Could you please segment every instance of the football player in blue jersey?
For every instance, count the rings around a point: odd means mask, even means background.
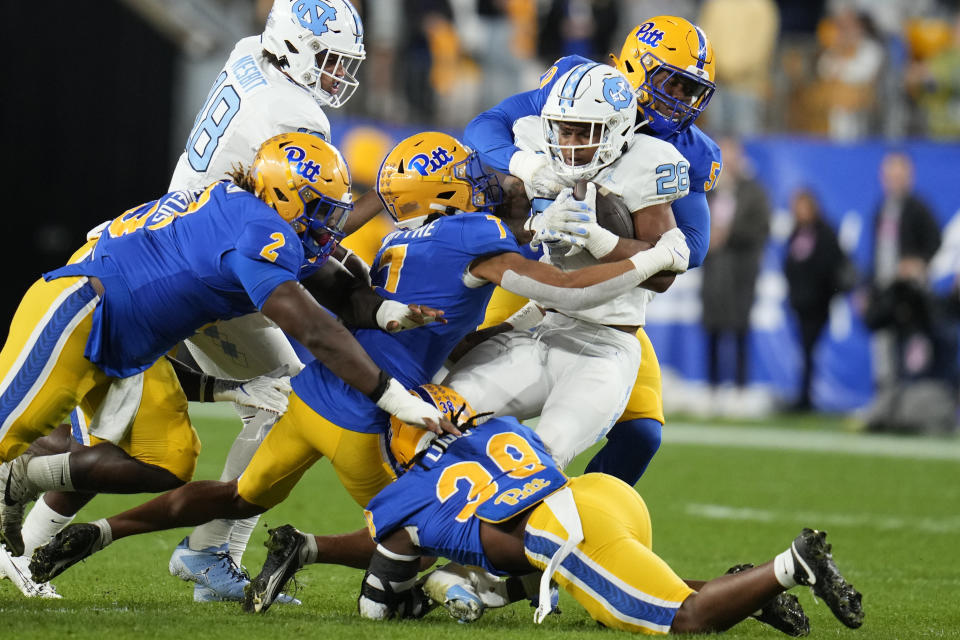
[[[680,231],[665,234],[657,245],[630,258],[569,272],[521,256],[515,234],[492,213],[501,196],[496,178],[484,172],[475,153],[447,134],[428,132],[401,141],[381,163],[377,188],[385,206],[403,229],[386,236],[371,271],[375,292],[406,309],[398,300],[417,299],[429,307],[446,309],[443,320],[413,332],[386,333],[378,329],[356,329],[353,335],[375,362],[407,386],[426,383],[437,373],[452,348],[481,322],[487,302],[496,285],[547,304],[562,304],[569,308],[589,308],[632,290],[651,275],[674,266],[674,248],[684,244]],[[50,544],[37,550],[33,557],[40,576],[50,576],[120,537],[223,518],[239,518],[261,513],[283,500],[311,465],[322,457],[329,458],[346,489],[361,506],[395,477],[379,445],[390,414],[336,374],[335,367],[318,359],[291,380],[292,392],[288,411],[270,430],[240,478],[225,482],[192,482],[124,513],[91,525],[71,525]],[[577,204],[565,201],[554,204],[554,210]],[[79,545],[71,542],[77,535],[87,540]]]
[[[426,427],[441,429],[439,412],[419,400],[411,402],[402,385],[382,371],[349,333],[300,285],[301,281],[343,318],[360,326],[389,327],[378,318],[417,325],[438,315],[433,309],[414,310],[374,294],[366,284],[343,279],[338,266],[326,260],[342,234],[341,227],[352,206],[348,170],[337,149],[311,134],[292,133],[271,138],[261,148],[251,168],[201,190],[172,192],[160,199],[132,209],[108,224],[87,257],[46,274],[29,289],[13,318],[9,336],[0,353],[0,460],[13,460],[23,453],[31,442],[59,425],[73,408],[82,404],[91,415],[110,384],[154,369],[155,384],[124,412],[149,403],[163,406],[165,421],[151,426],[163,448],[136,457],[175,472],[182,482],[190,479],[199,446],[186,411],[186,400],[168,361],[162,357],[173,345],[214,319],[234,317],[258,309],[300,341],[347,383],[389,413],[400,412]],[[18,522],[9,522],[10,508],[38,484],[49,482],[64,490],[129,491],[129,478],[109,465],[83,464],[67,455],[23,458],[3,476],[2,531],[19,535]],[[8,549],[22,551],[22,540],[6,539]]]
[[[712,47],[702,29],[677,16],[657,16],[643,22],[629,32],[619,56],[610,55],[611,63],[626,76],[637,93],[639,131],[671,143],[689,162],[689,193],[671,203],[677,226],[683,231],[690,251],[689,267],[699,267],[708,249],[710,224],[706,193],[714,187],[722,169],[718,145],[694,124],[715,91],[715,61]],[[525,116],[540,114],[555,83],[572,68],[591,61],[577,55],[560,58],[542,75],[539,88],[510,97],[475,118],[466,127],[464,141],[478,150],[482,161],[495,169],[512,174],[543,195],[553,195],[570,183],[552,169],[548,156],[520,149],[514,137],[514,124]],[[660,445],[663,416],[659,366],[649,339],[642,329],[636,334],[644,349],[635,387],[623,416],[607,435],[608,443],[588,464],[587,471],[600,471],[612,474],[632,485],[636,483]],[[485,324],[494,324],[523,301],[510,304],[497,295],[491,306],[506,305],[490,313]]]
[[[861,596],[838,571],[823,532],[805,528],[787,549],[761,566],[744,568],[709,581],[684,581],[652,550],[652,525],[644,500],[629,486],[608,474],[589,474],[568,480],[534,431],[510,417],[481,419],[453,389],[426,384],[412,391],[442,407],[460,426],[462,436],[426,434],[393,420],[390,448],[408,470],[371,500],[366,510],[369,560],[357,604],[361,617],[379,620],[420,617],[431,608],[416,584],[421,556],[442,556],[504,576],[539,573],[536,588],[540,603],[533,618],[538,624],[551,612],[550,581],[567,590],[602,626],[648,634],[721,632],[769,605],[795,585],[810,585],[842,623],[854,629],[863,623]],[[326,538],[305,534],[288,525],[271,530],[268,555],[260,574],[253,580],[243,606],[249,611],[266,611],[284,584],[303,566],[317,561]],[[794,636],[809,633],[809,621],[797,608],[791,625],[782,628]]]

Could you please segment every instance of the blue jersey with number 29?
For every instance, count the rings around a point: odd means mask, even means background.
[[[364,512],[371,535],[378,542],[397,529],[409,526],[416,527],[419,544],[424,553],[445,557],[465,565],[479,566],[495,574],[504,575],[486,561],[480,539],[480,521],[502,522],[535,506],[548,496],[566,485],[567,479],[547,452],[537,433],[511,416],[491,419],[461,436],[446,436],[435,441],[416,465],[372,499]]]

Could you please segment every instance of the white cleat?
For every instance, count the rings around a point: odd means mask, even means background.
[[[37,583],[33,581],[31,573],[28,567],[30,560],[25,556],[13,557],[0,544],[0,573],[2,577],[11,580],[25,597],[36,598],[62,599],[50,582]]]

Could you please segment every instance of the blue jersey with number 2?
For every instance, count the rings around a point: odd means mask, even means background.
[[[133,208],[111,222],[102,233],[92,254],[85,260],[43,275],[47,280],[70,275],[98,276],[106,291],[94,313],[93,326],[84,354],[111,376],[125,377],[146,369],[167,351],[207,323],[256,312],[279,284],[298,279],[305,259],[301,243],[289,225],[276,212],[253,195],[224,180],[201,191],[171,192],[155,201]]]

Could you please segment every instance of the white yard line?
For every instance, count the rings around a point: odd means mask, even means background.
[[[960,438],[901,437],[869,434],[825,432],[788,429],[773,427],[701,425],[669,421],[663,430],[663,442],[665,446],[676,444],[690,444],[747,448],[841,453],[845,454],[901,458],[943,460],[960,460]]]
[[[887,530],[909,529],[927,533],[946,534],[960,531],[960,516],[949,516],[941,518],[888,516],[863,513],[839,513],[784,511],[743,507],[733,507],[725,505],[692,503],[685,506],[684,510],[687,514],[707,519],[760,522],[775,522],[794,523],[798,521],[805,522],[815,522],[820,526],[827,527],[834,526],[867,528],[876,532]]]

